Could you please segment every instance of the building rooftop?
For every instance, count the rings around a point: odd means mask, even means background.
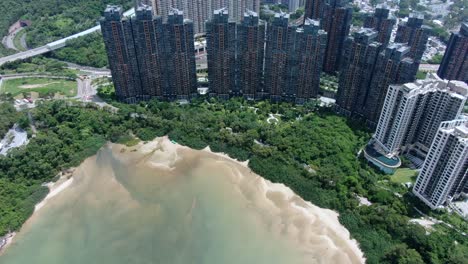
[[[227,7],[222,7],[224,8],[218,9],[213,11],[213,14],[217,15],[221,14],[226,15],[228,15],[228,11]]]
[[[179,15],[183,16],[183,11],[176,8],[170,8],[169,13],[169,15]]]
[[[244,17],[250,17],[250,16],[254,17],[258,17],[258,14],[255,12],[251,10],[247,9],[245,13],[244,11]]]
[[[306,18],[304,24],[304,25],[309,26],[313,26],[320,27],[320,20],[315,20],[310,18]]]
[[[423,80],[417,80],[416,82],[403,84],[401,87],[404,91],[408,93],[406,96],[410,97],[425,93],[439,91],[443,91],[448,92],[451,96],[456,97],[461,99],[465,99],[468,95],[468,86],[466,83],[459,81],[454,81],[444,80],[439,77],[435,74],[430,74]]]

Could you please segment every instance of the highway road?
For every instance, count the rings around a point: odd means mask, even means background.
[[[0,58],[0,66],[6,63],[25,59],[39,55],[61,48],[66,46],[66,41],[73,39],[90,34],[95,32],[100,31],[100,25],[93,27],[84,31],[62,39],[58,40],[37,48],[18,53],[8,56]],[[135,12],[134,8],[124,12],[124,16],[129,17],[134,16]]]

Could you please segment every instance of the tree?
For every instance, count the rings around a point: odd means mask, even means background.
[[[424,264],[424,262],[421,257],[421,256],[416,250],[412,249],[408,249],[407,245],[405,244],[397,244],[392,248],[384,255],[383,260],[387,263],[408,264]]]

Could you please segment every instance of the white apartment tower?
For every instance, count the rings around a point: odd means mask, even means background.
[[[442,122],[437,132],[421,171],[417,179],[413,189],[413,193],[434,210],[446,202],[460,195],[460,193],[468,191],[468,116],[463,119],[455,120],[454,121]]]
[[[422,159],[426,156],[440,124],[442,122],[456,119],[462,111],[468,95],[468,87],[466,83],[458,81],[449,81],[440,79],[437,75],[431,74],[424,80],[419,80],[413,83],[409,83],[402,85],[391,85],[388,90],[374,137],[376,145],[388,156],[397,156],[401,151],[408,152],[410,151]]]

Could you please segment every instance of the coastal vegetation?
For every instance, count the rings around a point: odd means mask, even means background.
[[[4,137],[7,132],[13,125],[17,119],[18,119],[19,115],[15,109],[11,104],[7,103],[0,103],[0,140]]]
[[[111,103],[120,110],[116,112],[105,107],[101,108],[94,105],[60,101],[38,103],[38,108],[31,110],[38,134],[24,147],[13,150],[5,157],[0,157],[0,179],[2,199],[0,203],[0,235],[12,230],[17,230],[32,212],[34,203],[41,199],[45,193],[41,184],[51,180],[61,171],[79,164],[87,157],[94,154],[107,141],[135,144],[134,135],[145,142],[160,136],[169,135],[170,139],[195,149],[202,149],[209,145],[214,152],[224,152],[239,160],[250,160],[249,167],[258,174],[274,182],[284,183],[305,199],[321,207],[333,209],[340,213],[340,221],[358,241],[369,263],[467,263],[468,239],[454,230],[440,225],[429,231],[417,224],[409,222],[410,219],[420,217],[414,206],[425,212],[430,212],[412,196],[405,187],[368,166],[366,162],[356,154],[369,138],[369,132],[357,124],[335,115],[330,108],[319,108],[315,102],[297,106],[286,103],[272,104],[268,101],[252,102],[237,99],[221,102],[214,99],[200,98],[189,104],[181,104],[155,101],[133,105]],[[360,205],[357,196],[366,197],[372,205]],[[275,114],[279,121],[268,123],[270,114]],[[109,99],[113,96],[106,88]]]

